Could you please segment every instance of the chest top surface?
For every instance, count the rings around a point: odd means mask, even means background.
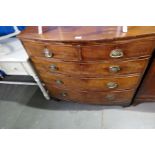
[[[29,26],[28,28],[21,33],[18,37],[21,39],[39,40],[42,41],[55,41],[72,42],[76,42],[95,41],[103,41],[122,40],[131,39],[145,37],[151,37],[151,36],[155,37],[155,26],[128,26],[128,32],[123,32],[122,30],[122,26],[43,26],[43,34],[38,34],[38,27],[36,26]]]

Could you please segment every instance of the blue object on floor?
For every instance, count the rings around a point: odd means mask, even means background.
[[[0,36],[2,36],[10,34],[15,32],[14,26],[0,26]],[[17,26],[18,30],[21,31],[25,29],[27,27],[25,26]]]
[[[3,78],[7,76],[7,74],[2,70],[0,70],[0,78]]]

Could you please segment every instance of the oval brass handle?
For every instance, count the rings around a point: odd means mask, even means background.
[[[120,71],[120,66],[110,66],[109,69],[110,72],[114,72],[115,73],[119,71]]]
[[[45,48],[43,52],[45,57],[49,58],[53,57],[53,53],[46,48]]]
[[[63,84],[63,81],[59,80],[56,80],[56,84],[60,85]]]
[[[54,64],[53,63],[50,67],[51,70],[54,71],[58,70],[58,67]]]
[[[64,98],[65,97],[68,95],[66,92],[62,92],[61,94]]]
[[[113,94],[108,94],[106,97],[106,99],[110,100],[114,100],[115,99],[115,95]]]
[[[107,82],[107,87],[111,89],[113,89],[119,86],[118,85],[118,84],[114,82],[109,82],[108,84]]]
[[[122,49],[115,49],[110,52],[110,57],[113,58],[119,58],[123,57],[124,54],[123,53]]]

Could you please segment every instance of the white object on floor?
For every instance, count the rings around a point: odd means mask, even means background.
[[[29,58],[26,52],[19,39],[15,38],[7,38],[9,39],[1,40],[0,43],[0,69],[4,70],[8,75],[28,75],[32,76],[41,90],[45,98],[49,100],[50,98],[48,94],[42,84],[36,73],[31,65],[30,61],[29,63]],[[24,82],[23,84],[25,84]]]

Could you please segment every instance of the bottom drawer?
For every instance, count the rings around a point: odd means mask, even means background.
[[[68,101],[71,101],[81,103],[95,104],[110,105],[126,105],[130,103],[132,99],[134,94],[134,90],[115,91],[103,92],[81,92],[70,90],[64,90],[53,87],[46,85],[47,89],[48,89],[51,96],[56,98]]]

